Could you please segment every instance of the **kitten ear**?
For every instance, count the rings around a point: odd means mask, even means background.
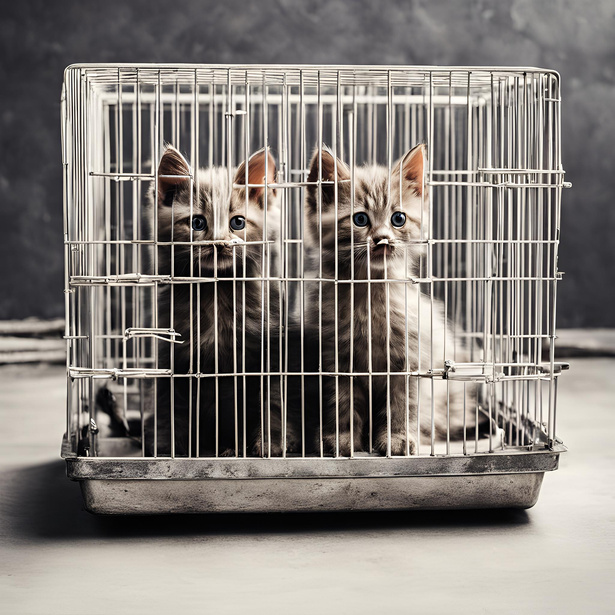
[[[189,165],[180,152],[168,143],[158,166],[158,199],[159,205],[163,204],[169,206],[172,204],[173,198],[179,187],[185,184],[189,184],[192,173]]]
[[[318,182],[319,178],[323,181],[335,181],[336,177],[338,181],[350,180],[350,170],[341,160],[337,159],[337,176],[336,173],[336,158],[327,146],[323,143],[320,154],[318,147],[314,153],[310,165],[310,169],[307,180],[309,182]],[[328,204],[334,202],[335,198],[335,184],[321,185],[322,189],[323,201]],[[311,184],[308,188],[308,194],[315,205],[318,193],[318,186]],[[348,185],[346,184],[338,184],[338,195]]]
[[[275,161],[268,147],[262,149],[251,155],[247,162],[248,184],[263,184],[267,178],[267,184],[271,184],[275,183],[277,172]],[[249,188],[249,198],[262,204],[264,200],[264,185],[263,186]],[[235,175],[234,183],[245,185],[246,181],[246,163],[244,160],[238,168]],[[277,190],[269,188],[269,193],[275,197]]]
[[[417,197],[421,197],[424,193],[424,169],[427,163],[426,156],[426,145],[421,143],[417,145],[406,153],[397,163],[392,174],[399,175],[401,171],[403,182],[403,190],[411,189]]]

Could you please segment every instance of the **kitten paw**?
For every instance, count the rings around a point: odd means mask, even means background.
[[[280,456],[282,455],[282,448],[279,444],[272,442],[271,448],[267,442],[263,443],[259,438],[252,448],[252,455],[259,457],[268,457],[269,455],[273,457]]]
[[[353,449],[350,434],[349,432],[340,432],[339,437],[339,455],[345,457],[349,457]],[[336,455],[336,438],[335,434],[323,436],[323,449],[325,454]],[[354,444],[354,453],[363,450],[355,437]],[[317,450],[320,450],[320,443],[317,441]]]
[[[267,441],[263,442],[259,435],[252,448],[252,455],[259,457],[264,457],[269,456],[269,447]],[[299,441],[293,437],[287,436],[286,445],[286,453],[297,453],[301,451],[301,446]],[[271,448],[271,456],[282,456],[284,450],[281,442],[278,442],[276,437],[276,441],[272,441]]]
[[[396,456],[404,456],[408,454],[412,455],[416,454],[417,448],[415,439],[411,434],[407,443],[405,434],[391,434],[391,455]],[[375,450],[382,455],[387,455],[388,450],[386,434],[377,439],[374,446]]]
[[[287,436],[286,446],[286,450],[287,454],[290,453],[298,453],[301,451],[301,447],[300,442],[294,439],[289,439]]]

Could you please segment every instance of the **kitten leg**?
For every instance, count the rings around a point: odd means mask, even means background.
[[[302,453],[303,448],[302,443],[302,436],[310,433],[309,418],[309,412],[318,402],[313,396],[313,378],[308,377],[304,377],[303,382],[303,388],[301,378],[296,376],[288,376],[286,383],[287,390],[286,401],[286,443],[287,453]],[[310,444],[306,446],[306,453],[311,452],[311,440]]]
[[[264,429],[259,426],[253,433],[253,437],[252,454],[260,457],[273,456],[282,456],[283,453],[281,433],[281,420],[279,414],[279,409],[274,409],[272,403],[270,418],[270,428],[268,429],[266,412],[264,418],[265,424]],[[268,435],[269,431],[271,434],[271,447],[269,444]]]
[[[268,405],[266,395],[263,411],[263,419],[264,425],[258,425],[252,432],[252,453],[257,456],[282,456],[284,452],[284,431],[282,421],[282,399],[279,379],[272,376],[269,387],[270,394]],[[285,427],[286,435],[286,453],[294,453],[301,450],[300,442],[293,417],[294,412],[290,397],[286,395],[286,421]],[[269,434],[272,439],[269,447]]]
[[[387,394],[390,400],[390,407],[391,455],[399,455],[416,454],[417,449],[416,440],[416,419],[417,415],[416,404],[412,397],[412,391],[410,391],[410,398],[407,403],[405,375],[390,375],[390,387],[387,392],[387,383],[385,377],[373,378],[374,391],[373,396],[374,400],[373,407],[378,409],[374,447],[381,455],[387,455],[388,449]]]
[[[279,447],[279,455],[281,455],[284,447],[284,430],[286,438],[286,453],[295,453],[301,451],[300,438],[296,429],[296,423],[295,410],[292,397],[287,391],[284,401],[285,405],[285,421],[283,426],[282,421],[282,408],[283,402],[280,387],[280,380],[276,378],[272,378],[271,387],[271,414],[272,418],[271,425],[272,451],[275,444]],[[288,378],[285,386],[288,386]]]
[[[337,432],[336,426],[339,418],[339,456],[350,456],[352,451],[356,452],[364,450],[363,444],[364,418],[366,404],[364,388],[360,386],[356,382],[351,392],[351,378],[339,376],[337,390],[334,378],[330,378],[323,392],[323,415],[323,449],[326,454],[336,454]],[[351,435],[350,426],[351,417],[353,421],[353,432]],[[317,441],[317,451],[321,444]],[[337,418],[336,415],[336,398],[337,400]]]

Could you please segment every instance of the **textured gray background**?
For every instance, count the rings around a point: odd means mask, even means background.
[[[615,225],[613,150],[615,139],[615,1],[527,0],[504,2],[495,0],[447,1],[312,0],[308,2],[220,0],[107,2],[22,0],[3,4],[0,20],[0,228],[3,234],[0,244],[0,319],[62,316],[63,308],[59,95],[64,66],[77,62],[325,63],[516,65],[540,66],[561,71],[563,88],[563,161],[574,189],[564,193],[560,268],[566,272],[558,300],[560,326],[615,326],[613,261]]]

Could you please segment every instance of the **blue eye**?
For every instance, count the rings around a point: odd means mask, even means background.
[[[201,215],[193,215],[191,224],[193,231],[204,231],[207,227],[207,223],[205,217]]]
[[[369,221],[368,215],[362,212],[358,212],[354,214],[353,219],[355,225],[359,227],[364,227],[368,225]]]
[[[406,215],[402,212],[396,212],[391,216],[391,221],[393,226],[398,228],[403,226],[405,223],[406,219]]]
[[[239,215],[231,218],[230,223],[230,227],[234,230],[241,230],[245,228],[246,222],[244,217]]]

